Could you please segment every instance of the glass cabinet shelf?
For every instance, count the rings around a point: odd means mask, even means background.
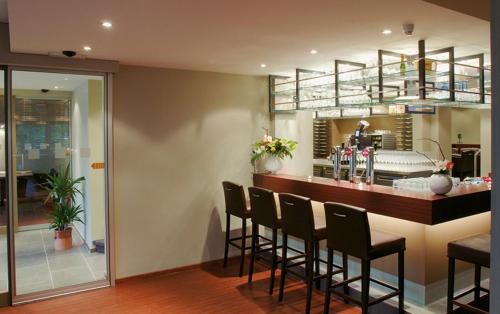
[[[484,55],[480,54],[455,58],[453,47],[431,51],[420,51],[418,55],[407,56],[394,52],[379,50],[378,65],[374,66],[336,59],[334,72],[322,72],[313,70],[297,69],[295,76],[270,76],[269,83],[270,112],[305,110],[326,111],[323,115],[335,117],[338,113],[336,109],[362,108],[387,105],[426,106],[483,107],[491,104],[491,66],[484,66]]]

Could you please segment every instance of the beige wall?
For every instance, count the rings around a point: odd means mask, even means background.
[[[89,164],[105,162],[105,145],[104,141],[105,135],[104,125],[103,88],[103,82],[100,80],[88,80],[88,132],[90,155]],[[90,239],[95,240],[104,239],[105,233],[105,174],[104,169],[91,169],[89,172],[89,190],[86,192],[90,194],[89,206],[91,211],[90,218]]]
[[[298,111],[292,114],[288,113],[274,115],[274,134],[278,137],[298,141],[297,149],[293,153],[293,159],[286,158],[283,163],[283,169],[279,172],[283,173],[304,176],[308,176],[313,174],[313,113],[310,111]]]
[[[452,143],[458,143],[458,139],[457,135],[462,133],[462,143],[467,144],[480,144],[481,140],[480,127],[480,119],[481,110],[475,109],[467,109],[453,108],[451,115],[452,122],[451,129],[451,139]]]
[[[246,187],[251,183],[250,146],[257,139],[261,139],[263,132],[262,127],[270,127],[267,100],[267,77],[260,77],[128,66],[122,66],[114,82],[114,191],[116,218],[116,262],[118,278],[188,265],[221,258],[223,253],[225,216],[221,181],[226,180],[240,182]],[[239,228],[234,218],[233,229]]]

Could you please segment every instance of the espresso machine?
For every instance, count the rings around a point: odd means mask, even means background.
[[[355,130],[353,135],[351,135],[350,140],[349,146],[356,146],[359,150],[363,149],[368,146],[371,146],[371,138],[366,134],[366,130],[370,125],[369,121],[364,120],[360,120],[358,123],[356,130]]]

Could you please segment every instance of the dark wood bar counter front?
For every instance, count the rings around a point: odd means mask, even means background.
[[[474,234],[490,232],[490,198],[491,192],[487,185],[462,185],[453,189],[449,194],[442,196],[421,192],[411,192],[378,185],[355,184],[344,181],[337,182],[333,179],[279,174],[253,174],[253,182],[255,186],[269,189],[277,193],[292,193],[311,198],[313,202],[313,210],[318,223],[324,223],[324,209],[322,203],[328,201],[339,202],[365,208],[369,214],[370,226],[374,229],[400,235],[406,237],[405,270],[405,299],[418,305],[430,304],[446,296],[447,282],[447,243]],[[374,276],[396,284],[397,258],[387,257],[373,262],[372,272]],[[457,263],[457,289],[462,289],[473,281],[473,270],[469,264]],[[359,261],[350,259],[354,273],[359,269]],[[486,271],[482,272],[487,276]]]
[[[485,185],[462,185],[453,189],[449,194],[442,196],[428,193],[397,190],[387,186],[359,184],[325,178],[313,177],[309,180],[305,177],[289,175],[254,174],[253,179],[254,185],[272,190],[276,193],[291,193],[308,197],[315,201],[322,202],[330,201],[343,203],[364,208],[369,212],[424,224],[433,225],[484,212],[490,211],[490,200],[491,190]]]

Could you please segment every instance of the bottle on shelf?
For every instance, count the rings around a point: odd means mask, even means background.
[[[401,54],[400,72],[401,75],[405,75],[406,71],[405,57],[404,54]]]

